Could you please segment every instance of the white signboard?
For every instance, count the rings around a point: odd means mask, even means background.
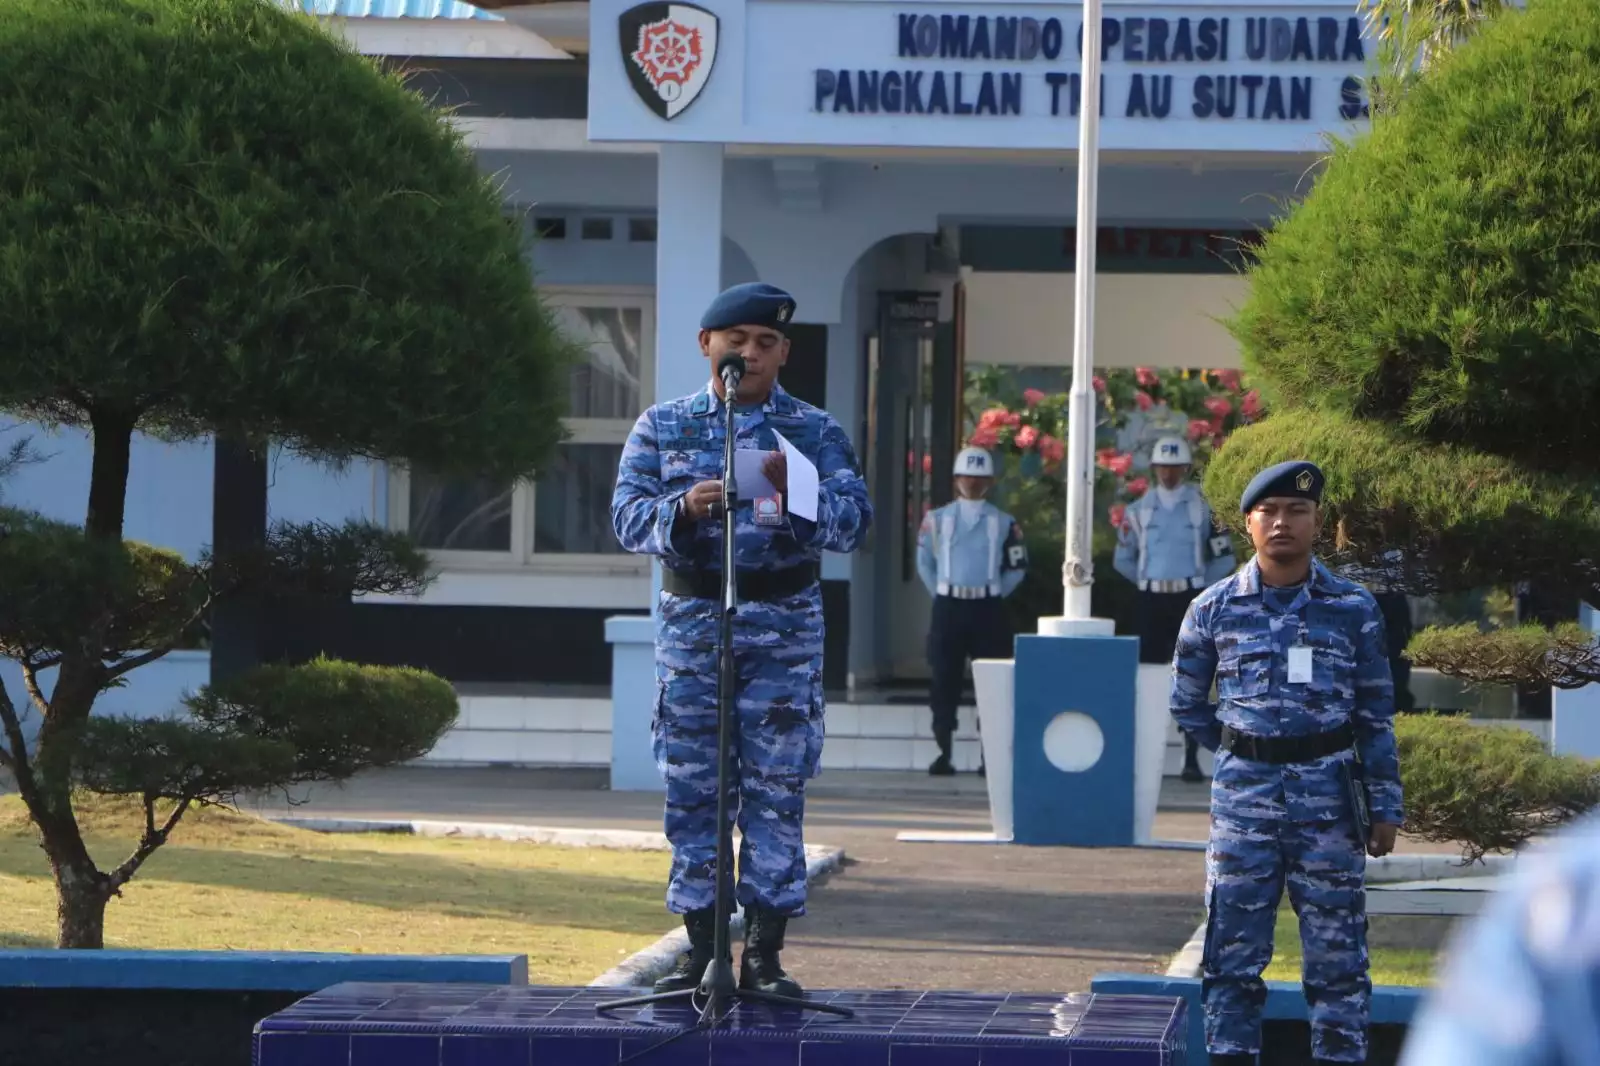
[[[631,5],[625,0],[595,0],[590,6],[589,136],[596,141],[717,141],[735,144],[1036,149],[1076,145],[1082,19],[1080,6],[1006,3],[888,3],[877,0],[722,0]],[[1370,73],[1374,47],[1351,3],[1250,3],[1217,6],[1171,0],[1164,4],[1107,3],[1102,24],[1102,149],[1232,152],[1305,152],[1325,146],[1325,133],[1349,134],[1366,123],[1364,79]]]
[[[1080,6],[997,3],[892,3],[879,0],[700,0],[699,5],[596,0],[592,4],[589,137],[600,140],[1025,149],[1074,147],[1080,93]],[[1317,151],[1327,132],[1347,135],[1363,124],[1373,45],[1351,4],[1169,3],[1105,5],[1101,147],[1106,150]]]

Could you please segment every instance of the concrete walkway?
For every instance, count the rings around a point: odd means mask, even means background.
[[[970,844],[906,844],[894,838],[906,829],[987,830],[988,810],[983,780],[971,774],[947,779],[894,771],[839,771],[818,777],[808,791],[807,841],[845,848],[846,866],[813,893],[809,914],[791,924],[786,961],[800,981],[813,987],[855,987],[1070,991],[1087,989],[1092,975],[1105,970],[1161,972],[1201,920],[1205,857],[1197,851],[1149,849],[1079,849]],[[661,830],[660,795],[608,791],[605,770],[411,767],[366,774],[343,786],[312,789],[292,810],[280,797],[253,805],[262,814],[465,820],[557,826]],[[1202,841],[1207,833],[1207,787],[1168,780],[1155,832],[1160,839]],[[664,912],[663,932],[673,923]]]
[[[973,774],[944,779],[903,772],[840,771],[817,778],[808,791],[807,841],[845,848],[846,866],[813,892],[808,915],[791,923],[785,960],[799,981],[813,987],[895,987],[1060,991],[1087,990],[1093,973],[1109,970],[1161,971],[1200,921],[1205,859],[1199,852],[1135,849],[1081,849],[899,843],[895,835],[905,829],[988,829],[985,782]],[[537,825],[661,830],[661,798],[653,793],[608,792],[603,769],[418,768],[371,772],[339,788],[315,788],[291,811],[280,798],[256,802],[259,813],[376,818],[452,818]],[[1204,839],[1204,810],[1162,812],[1158,834],[1177,839]],[[663,932],[673,923],[664,912]]]

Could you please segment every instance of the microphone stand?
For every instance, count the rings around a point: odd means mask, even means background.
[[[729,808],[729,796],[734,783],[730,764],[735,753],[736,710],[734,705],[737,679],[734,652],[733,622],[737,606],[734,512],[738,497],[735,482],[735,392],[743,371],[743,358],[725,356],[718,368],[724,387],[724,435],[722,485],[722,601],[719,621],[717,822],[718,826],[714,914],[715,932],[712,960],[698,988],[649,994],[597,1004],[597,1012],[632,1006],[686,1000],[692,1006],[702,999],[696,1029],[712,1028],[729,1017],[740,1001],[818,1011],[844,1017],[854,1017],[854,1011],[830,1004],[739,987],[733,970],[730,929],[733,895],[733,813]]]

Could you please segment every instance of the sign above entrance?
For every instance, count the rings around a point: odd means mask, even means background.
[[[597,54],[591,67],[589,137],[595,140],[667,141],[858,146],[1021,149],[1074,149],[1080,97],[1081,8],[1078,4],[896,3],[879,0],[704,0],[717,14],[684,4],[649,4],[621,12],[619,0],[592,0],[593,25],[615,19],[623,28],[623,52],[613,64]],[[1111,151],[1306,152],[1324,148],[1326,133],[1349,135],[1366,116],[1364,86],[1372,44],[1349,4],[1236,1],[1231,5],[1170,0],[1165,4],[1108,3],[1102,25],[1102,148]],[[701,11],[713,42],[722,27],[726,69],[694,114],[666,124],[686,107],[652,102],[630,48],[629,28],[638,12]],[[675,45],[673,56],[689,56],[687,45]],[[630,82],[639,99],[618,91]]]

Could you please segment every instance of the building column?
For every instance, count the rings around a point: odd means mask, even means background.
[[[722,287],[723,201],[723,146],[719,144],[660,144],[657,160],[657,209],[654,403],[692,394],[708,382],[710,372],[697,344],[700,317]],[[608,618],[607,636],[613,647],[611,788],[618,791],[654,791],[662,787],[654,769],[650,726],[654,711],[654,618],[661,588],[661,564],[653,561],[649,618]]]
[[[655,401],[660,402],[696,391],[709,379],[709,371],[696,343],[700,317],[721,288],[723,237],[723,146],[719,144],[660,144],[657,167],[656,317],[655,340]]]
[[[697,343],[700,318],[722,287],[724,152],[723,144],[665,143],[658,145],[655,316],[655,403],[694,393],[708,382],[710,371]],[[661,585],[661,563],[652,564],[651,612],[654,617]]]

